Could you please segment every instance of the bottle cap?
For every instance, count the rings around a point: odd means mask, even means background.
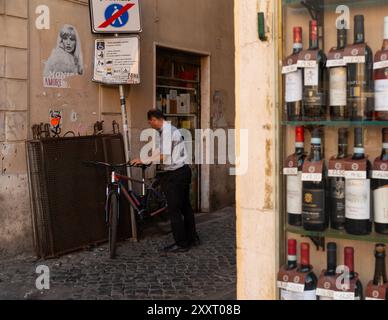
[[[296,127],[296,142],[299,143],[303,143],[305,142],[304,131],[304,127]]]
[[[345,260],[345,265],[348,267],[350,272],[353,272],[354,270],[354,248],[352,247],[345,247],[344,252],[345,257],[344,262]]]
[[[294,43],[302,43],[302,27],[301,27],[297,26],[299,27],[294,27],[293,29],[294,39]]]
[[[288,242],[288,255],[295,256],[297,255],[297,241],[294,239],[289,239]]]
[[[310,245],[307,243],[301,243],[301,264],[304,266],[309,266],[310,264]]]

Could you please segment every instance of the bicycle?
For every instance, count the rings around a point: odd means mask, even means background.
[[[128,163],[114,165],[109,163],[89,161],[83,161],[83,165],[101,167],[109,169],[111,180],[107,185],[106,190],[105,213],[105,217],[109,230],[109,242],[110,258],[114,259],[116,255],[116,247],[118,227],[120,216],[120,200],[122,193],[134,210],[140,221],[144,221],[150,218],[160,216],[167,211],[167,200],[163,193],[157,190],[158,179],[146,179],[145,174],[150,165],[132,165]],[[117,173],[121,169],[129,168],[140,168],[142,171],[142,178],[139,180]],[[140,184],[142,191],[140,195],[123,184],[123,181]]]

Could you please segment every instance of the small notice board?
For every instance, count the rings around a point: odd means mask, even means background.
[[[95,53],[94,66],[93,81],[106,84],[117,84],[121,85],[130,84],[140,84],[140,40],[138,36],[132,36],[128,37],[118,37],[95,39]]]

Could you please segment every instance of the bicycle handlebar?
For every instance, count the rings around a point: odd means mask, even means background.
[[[130,163],[116,164],[111,164],[102,162],[90,161],[82,161],[83,164],[86,165],[103,167],[111,169],[116,169],[128,167],[139,168],[144,169],[144,170],[150,167],[152,165],[150,164],[146,164],[134,165]]]

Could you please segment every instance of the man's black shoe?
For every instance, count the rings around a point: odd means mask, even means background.
[[[163,249],[167,253],[183,253],[189,251],[189,247],[183,247],[176,244],[172,245],[174,246],[169,246]]]
[[[171,249],[172,248],[178,244],[174,243],[172,244],[171,244],[163,248],[163,251],[167,251]]]
[[[201,245],[202,244],[200,239],[198,235],[197,234],[191,242],[190,241],[191,246],[196,247]]]

